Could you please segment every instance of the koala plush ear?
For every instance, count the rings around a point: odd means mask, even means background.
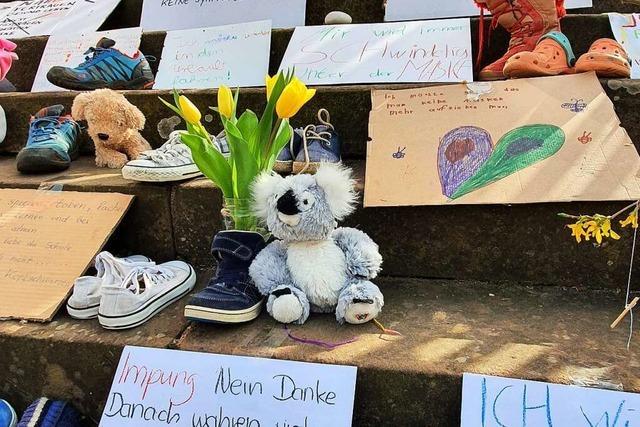
[[[140,130],[144,129],[146,119],[142,112],[134,105],[125,100],[123,101],[127,104],[123,105],[124,109],[125,124],[129,128]]]
[[[285,179],[273,172],[264,172],[256,178],[252,185],[253,206],[254,212],[261,219],[266,220],[268,215],[269,207],[268,201],[275,195],[277,185]]]
[[[357,196],[354,188],[355,182],[351,176],[351,170],[338,164],[328,163],[322,163],[315,175],[315,179],[318,185],[323,189],[331,211],[336,220],[341,220],[354,211]]]
[[[86,120],[85,111],[86,107],[92,102],[92,96],[91,92],[83,92],[75,97],[72,105],[72,109],[71,113],[74,120],[79,121]]]

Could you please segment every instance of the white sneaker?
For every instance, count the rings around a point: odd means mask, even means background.
[[[73,292],[67,303],[67,310],[70,316],[77,319],[90,319],[98,317],[98,310],[101,299],[101,290],[103,286],[112,286],[120,284],[133,268],[148,265],[154,265],[155,263],[145,256],[138,255],[122,258],[117,258],[107,251],[103,251],[96,256],[94,263],[97,272],[97,276],[83,276],[76,279],[74,283]]]
[[[141,325],[167,306],[187,294],[194,288],[196,281],[196,273],[190,265],[181,261],[172,261],[163,264],[136,268],[117,286],[109,286],[103,287],[103,294],[100,305],[98,318],[101,325],[107,329],[126,329]]]
[[[203,175],[193,160],[190,149],[181,141],[180,135],[180,131],[175,131],[171,133],[169,138],[160,148],[143,152],[136,160],[129,161],[122,169],[122,174],[125,179],[146,182],[163,182],[178,181],[198,177]]]

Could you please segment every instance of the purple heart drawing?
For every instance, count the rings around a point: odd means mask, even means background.
[[[474,126],[463,126],[451,130],[441,138],[438,153],[438,168],[443,194],[450,198],[461,185],[474,174],[489,157],[493,149],[492,138],[488,131]]]

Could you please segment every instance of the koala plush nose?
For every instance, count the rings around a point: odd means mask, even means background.
[[[297,206],[297,200],[292,190],[288,190],[285,194],[278,199],[277,204],[277,208],[280,213],[287,215],[294,215],[300,213],[300,211]]]
[[[102,133],[98,133],[98,135],[97,135],[100,140],[105,141],[109,139],[109,135],[107,134]]]

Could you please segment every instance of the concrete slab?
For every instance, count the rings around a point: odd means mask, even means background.
[[[142,253],[158,261],[164,261],[176,258],[170,207],[171,187],[163,184],[147,184],[131,182],[123,179],[119,170],[96,167],[92,157],[82,157],[72,163],[71,167],[66,171],[59,173],[39,175],[22,175],[15,169],[15,157],[0,157],[0,188],[37,188],[57,183],[63,184],[63,190],[72,191],[97,192],[116,192],[135,195],[136,197],[129,211],[108,243],[107,247],[124,254],[135,253]]]
[[[640,392],[638,352],[640,347],[636,338],[627,352],[628,320],[611,332],[608,325],[624,307],[624,295],[559,287],[529,288],[510,283],[485,283],[474,281],[450,281],[383,278],[377,281],[383,290],[386,304],[379,319],[385,326],[401,332],[403,337],[382,336],[373,325],[339,326],[332,315],[313,315],[307,324],[289,328],[295,337],[334,342],[357,338],[355,342],[328,351],[322,348],[297,342],[289,338],[285,329],[265,314],[251,324],[229,327],[200,324],[190,325],[177,348],[187,350],[359,366],[355,418],[355,426],[395,426],[402,425],[459,426],[461,374],[465,372],[507,376],[569,384],[589,383],[604,387],[614,384],[632,392]]]

